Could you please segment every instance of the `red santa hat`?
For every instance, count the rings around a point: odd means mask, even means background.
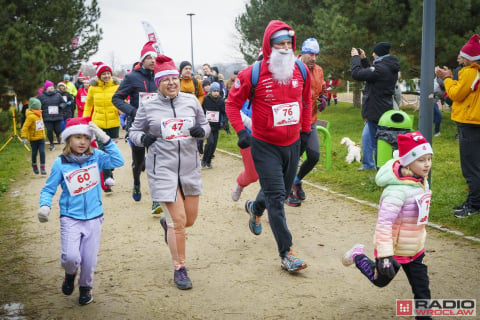
[[[61,135],[62,142],[65,143],[70,135],[81,134],[89,136],[91,140],[93,137],[93,133],[91,129],[90,129],[88,125],[91,120],[91,118],[87,117],[84,117],[80,118],[71,118],[67,119],[65,128]]]
[[[174,63],[172,59],[164,55],[160,55],[156,57],[154,68],[155,78],[155,82],[158,87],[158,83],[163,79],[169,76],[179,76],[179,72]]]
[[[411,133],[401,134],[397,136],[398,150],[399,161],[402,166],[406,166],[410,164],[416,160],[424,155],[429,154],[433,154],[432,148],[430,144],[423,136],[420,132],[416,131]]]
[[[474,34],[469,40],[462,48],[459,55],[471,61],[475,61],[480,60],[480,37],[478,34]]]
[[[144,62],[142,61],[149,55],[155,58],[157,57],[157,53],[154,47],[153,48],[154,41],[148,41],[143,47],[141,53],[140,62]]]
[[[84,76],[82,72],[80,71],[78,75],[78,79],[82,80],[85,76]]]
[[[107,72],[113,73],[111,67],[107,65],[102,62],[96,62],[92,63],[96,66],[96,75],[99,79],[103,72]]]

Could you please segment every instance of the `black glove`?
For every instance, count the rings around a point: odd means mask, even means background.
[[[194,125],[196,126],[192,127],[189,129],[190,133],[191,136],[197,138],[203,138],[205,135],[205,130],[199,125]]]
[[[377,261],[377,266],[376,266],[379,273],[384,275],[391,279],[393,279],[397,272],[400,267],[400,264],[392,257],[394,256],[390,256],[388,257],[378,258]]]
[[[307,131],[309,132],[301,132],[300,135],[301,145],[300,149],[302,154],[306,149],[311,132],[312,131]]]
[[[242,129],[237,133],[238,139],[237,145],[242,149],[248,148],[250,146],[251,142],[251,138],[246,129]]]
[[[147,133],[142,136],[141,141],[146,148],[147,148],[153,144],[157,139],[157,137],[152,134],[148,133]]]

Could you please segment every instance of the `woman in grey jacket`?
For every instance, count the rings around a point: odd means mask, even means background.
[[[199,196],[202,191],[202,185],[200,169],[200,160],[197,147],[197,140],[207,137],[210,132],[210,127],[200,104],[195,96],[180,92],[179,73],[172,60],[168,57],[161,55],[156,58],[155,65],[155,81],[158,88],[158,93],[141,93],[139,107],[133,124],[129,131],[129,137],[136,146],[147,148],[148,152],[146,159],[146,171],[152,200],[160,203],[166,215],[159,220],[165,231],[165,239],[169,247],[174,265],[174,281],[177,287],[183,290],[193,288],[185,267],[185,249],[186,245],[185,228],[193,225],[197,217],[199,202]]]

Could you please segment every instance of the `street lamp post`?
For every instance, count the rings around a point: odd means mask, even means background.
[[[190,20],[191,42],[191,57],[192,69],[193,77],[195,74],[194,64],[193,49],[193,35],[192,20],[192,16],[196,14],[194,13],[187,13],[188,16],[190,16]]]

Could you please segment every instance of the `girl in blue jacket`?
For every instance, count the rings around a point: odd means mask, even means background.
[[[51,209],[51,203],[59,184],[63,190],[59,199],[61,234],[61,264],[65,271],[65,276],[62,286],[62,292],[66,295],[72,294],[76,275],[79,269],[81,270],[78,281],[80,293],[79,300],[79,305],[85,305],[93,301],[92,290],[94,270],[96,266],[103,220],[102,192],[100,180],[100,172],[104,169],[113,169],[123,166],[124,160],[118,148],[108,135],[87,118],[67,118],[66,128],[62,133],[62,140],[65,144],[63,152],[53,163],[50,175],[41,191],[38,218],[40,222],[47,222]],[[90,145],[94,134],[97,140],[105,144],[105,152],[97,149],[92,149]]]

